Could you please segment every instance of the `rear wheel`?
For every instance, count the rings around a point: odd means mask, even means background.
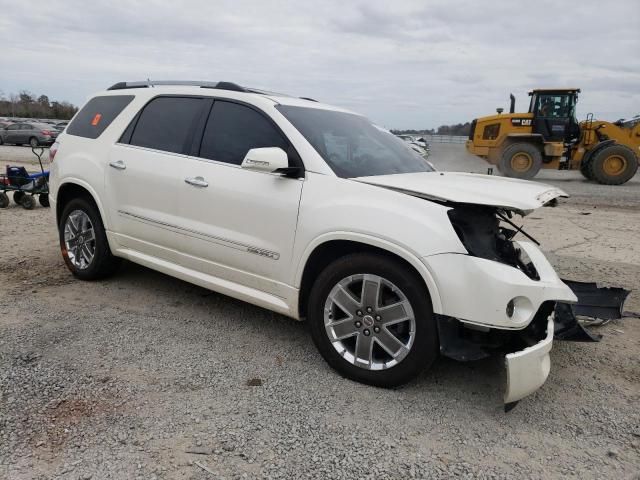
[[[539,149],[534,145],[530,143],[514,143],[505,148],[498,164],[498,168],[505,176],[514,178],[529,179],[533,178],[539,171],[542,165],[542,155]]]
[[[35,148],[39,146],[39,143],[37,138],[35,137],[31,137],[29,141],[29,145],[33,148]]]
[[[638,168],[638,159],[632,150],[622,145],[611,145],[600,150],[593,155],[590,161],[590,173],[594,180],[602,184],[613,185],[619,185],[625,183],[634,176]]]
[[[3,192],[0,192],[0,208],[4,208],[8,207],[9,203],[9,198],[7,194]]]
[[[39,202],[42,206],[46,208],[50,207],[49,197],[48,194],[44,194],[44,193],[39,195]]]
[[[439,350],[437,331],[430,298],[420,277],[402,264],[384,256],[363,253],[349,255],[334,261],[319,275],[311,290],[308,306],[308,316],[312,338],[320,353],[330,366],[349,379],[376,386],[389,388],[401,385],[411,380],[436,360]]]
[[[94,280],[106,277],[114,272],[122,261],[111,254],[102,221],[99,212],[92,202],[84,198],[77,198],[72,200],[66,205],[60,218],[59,231],[60,246],[65,263],[75,277],[85,280]]]

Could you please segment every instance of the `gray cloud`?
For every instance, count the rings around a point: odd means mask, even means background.
[[[181,3],[159,1],[63,1],[21,2],[0,0],[0,37],[1,47],[0,89],[6,93],[25,89],[81,104],[88,95],[120,80],[152,78],[230,80],[243,84],[312,97],[362,112],[384,127],[428,127],[465,121],[507,106],[509,91],[518,96],[518,107],[525,110],[528,100],[525,92],[534,87],[577,86],[583,89],[578,113],[592,111],[602,118],[629,116],[640,112],[640,55],[640,41],[635,20],[640,13],[640,4],[635,0],[612,2],[582,1],[579,5],[555,2],[409,0],[393,2],[378,0],[347,2],[337,0],[284,2],[194,0]]]

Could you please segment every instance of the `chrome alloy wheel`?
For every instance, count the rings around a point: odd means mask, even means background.
[[[401,362],[411,350],[415,338],[416,322],[411,305],[404,293],[393,284],[380,276],[369,274],[356,274],[344,278],[333,287],[328,296],[324,308],[324,323],[326,332],[334,348],[343,358],[354,365],[369,370],[383,370],[394,366]]]
[[[95,235],[93,225],[88,215],[82,210],[75,210],[70,213],[65,222],[64,229],[64,242],[68,257],[73,266],[79,270],[83,270],[89,267],[94,257],[96,248]]]

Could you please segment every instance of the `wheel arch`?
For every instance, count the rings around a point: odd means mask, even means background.
[[[615,140],[611,139],[610,140],[606,140],[598,143],[592,148],[587,151],[582,159],[581,163],[586,163],[591,160],[596,153],[602,149],[618,143]]]
[[[402,247],[382,239],[368,235],[343,232],[345,233],[325,234],[318,238],[305,249],[298,266],[295,278],[295,286],[299,289],[298,302],[298,318],[305,318],[307,301],[314,280],[323,268],[331,262],[348,254],[363,252],[376,253],[397,260],[418,275],[430,296],[434,314],[442,313],[440,295],[433,277],[423,262],[414,254]]]
[[[505,137],[503,142],[500,145],[501,155],[503,150],[514,143],[528,143],[540,149],[540,153],[544,154],[544,138],[538,133],[510,133]]]
[[[60,217],[65,207],[72,199],[80,197],[86,198],[94,203],[98,209],[105,229],[108,229],[105,213],[102,205],[94,189],[84,181],[76,179],[68,179],[58,186],[56,194],[56,225],[59,225],[60,221]]]

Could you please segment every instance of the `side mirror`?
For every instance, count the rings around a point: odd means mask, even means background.
[[[280,170],[288,168],[288,157],[285,151],[278,147],[264,147],[260,148],[255,148],[248,151],[241,164],[241,168],[268,173],[276,173]]]

